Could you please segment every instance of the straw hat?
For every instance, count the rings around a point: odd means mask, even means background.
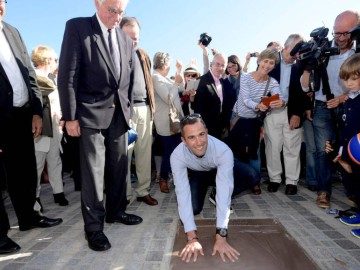
[[[196,73],[198,76],[199,78],[201,75],[199,72],[197,66],[193,63],[191,63],[189,64],[185,67],[184,74],[191,73]]]

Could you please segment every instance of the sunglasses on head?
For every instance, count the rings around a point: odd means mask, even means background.
[[[189,119],[198,119],[198,118],[202,119],[201,115],[197,113],[192,113],[194,114],[190,114],[184,117],[180,120],[181,123]]]
[[[186,74],[185,77],[188,77],[197,78],[197,74]]]

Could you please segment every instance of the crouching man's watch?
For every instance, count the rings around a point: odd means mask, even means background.
[[[226,238],[228,235],[228,229],[224,228],[216,228],[216,234],[220,235],[221,237]]]

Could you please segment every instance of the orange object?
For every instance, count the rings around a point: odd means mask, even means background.
[[[268,107],[269,107],[270,103],[271,102],[277,100],[281,99],[280,98],[279,94],[275,94],[275,95],[268,97],[262,97],[261,100],[264,105]]]

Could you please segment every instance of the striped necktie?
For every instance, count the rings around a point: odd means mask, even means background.
[[[108,33],[109,33],[108,37],[109,49],[111,58],[113,62],[115,69],[115,73],[117,81],[120,77],[120,56],[118,47],[114,41],[113,43],[112,34],[112,29],[108,29]]]

